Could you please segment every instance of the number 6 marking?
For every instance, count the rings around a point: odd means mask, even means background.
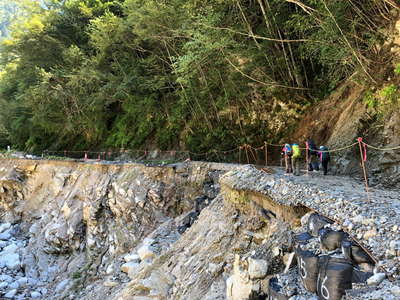
[[[328,288],[325,286],[325,282],[326,282],[328,278],[326,275],[321,285],[321,293],[323,298],[329,300],[330,296]]]

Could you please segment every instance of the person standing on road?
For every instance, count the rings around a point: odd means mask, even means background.
[[[293,172],[292,168],[292,164],[291,159],[293,152],[292,154],[292,149],[290,145],[291,144],[285,144],[282,150],[283,154],[284,152],[285,165],[286,173],[291,173]]]
[[[311,171],[315,171],[313,170],[319,171],[318,152],[317,148],[313,140],[309,137],[306,142],[308,150],[308,170]]]
[[[291,158],[292,162],[292,169],[295,176],[299,176],[300,174],[300,160],[301,152],[300,148],[298,144],[294,143],[292,146],[292,153],[293,153]]]
[[[328,164],[330,160],[330,155],[328,151],[329,151],[327,147],[325,146],[320,146],[320,150],[321,150],[319,153],[324,175],[327,175],[328,168]]]

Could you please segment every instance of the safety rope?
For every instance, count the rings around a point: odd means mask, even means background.
[[[339,148],[328,150],[311,149],[300,147],[299,148],[299,149],[304,150],[310,150],[317,151],[323,153],[329,153],[341,151],[351,148],[359,143],[357,142],[354,143],[340,148]]]
[[[268,151],[273,151],[273,149],[268,147],[283,147],[285,144],[275,144],[264,141],[264,144],[258,147],[254,147],[248,144],[244,144],[229,150],[220,150],[212,149],[206,152],[197,152],[181,150],[170,150],[166,151],[156,150],[160,155],[166,154],[174,157],[178,156],[178,159],[190,159],[192,158],[199,159],[203,157],[207,160],[210,158],[215,158],[221,161],[227,160],[227,155],[238,151],[238,157],[236,158],[239,163],[242,163],[242,150],[244,153],[245,159],[248,164],[252,162],[259,163],[259,151],[264,150],[265,165],[268,165],[269,154]],[[66,157],[70,156],[75,158],[79,155],[85,159],[93,158],[102,159],[112,159],[114,155],[122,154],[123,153],[132,154],[136,156],[135,160],[144,160],[148,155],[150,151],[134,149],[136,150],[106,151],[81,151],[73,150],[53,151],[45,150],[42,154],[42,156],[56,156],[60,155]],[[365,163],[366,160],[367,148],[379,151],[391,151],[400,150],[400,146],[388,148],[382,148],[370,145],[362,141],[361,144],[362,158]],[[316,152],[320,153],[333,153],[343,151],[351,148],[360,143],[358,141],[348,145],[338,148],[327,150],[311,149]],[[308,170],[307,165],[309,161],[308,153],[310,149],[307,146],[298,148],[302,150],[306,150],[306,169]],[[183,153],[184,158],[182,156]]]
[[[398,146],[391,148],[379,148],[368,144],[364,142],[363,143],[364,145],[372,149],[380,151],[391,151],[400,150],[400,146]]]

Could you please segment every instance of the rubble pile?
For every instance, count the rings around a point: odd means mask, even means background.
[[[311,299],[317,295],[321,299],[397,299],[400,287],[400,264],[399,239],[400,213],[399,192],[387,190],[371,190],[367,196],[362,184],[351,179],[327,176],[322,180],[316,175],[296,177],[286,175],[280,172],[273,174],[267,174],[251,166],[244,166],[223,175],[221,179],[222,191],[237,190],[243,195],[258,195],[286,209],[296,211],[306,210],[310,211],[302,219],[302,227],[294,226],[295,251],[297,258],[297,266],[287,273],[281,273],[273,278],[270,285],[270,297],[280,299]],[[304,288],[315,295],[304,295]],[[298,284],[299,278],[302,278],[303,291]],[[306,275],[311,276],[311,280],[303,280]]]
[[[288,208],[304,207],[309,210],[314,210],[336,222],[337,228],[349,233],[364,247],[368,249],[379,262],[389,275],[397,279],[400,275],[400,193],[392,190],[371,189],[369,195],[366,194],[363,184],[350,178],[330,176],[325,176],[322,180],[318,175],[302,176],[287,176],[281,173],[267,174],[251,166],[245,166],[222,175],[221,184],[232,189],[255,192],[271,199],[275,202]]]
[[[0,226],[0,298],[23,300],[24,299],[39,299],[47,294],[46,282],[41,281],[39,278],[32,277],[25,273],[25,269],[27,249],[27,241],[26,237],[22,235],[18,224],[14,225],[7,223],[2,223]]]

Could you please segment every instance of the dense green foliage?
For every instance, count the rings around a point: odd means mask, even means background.
[[[325,96],[341,82],[357,71],[366,80],[374,80],[369,70],[369,62],[384,37],[379,29],[394,10],[390,0],[304,0],[300,1],[278,0],[76,0],[54,1],[43,7],[31,8],[29,17],[15,26],[12,36],[2,43],[2,71],[0,81],[0,144],[11,143],[17,148],[30,150],[51,149],[66,149],[135,148],[146,147],[168,149],[184,148],[200,152],[211,148],[228,149],[243,143],[259,144],[264,140],[278,140],[292,127],[307,105]]]

